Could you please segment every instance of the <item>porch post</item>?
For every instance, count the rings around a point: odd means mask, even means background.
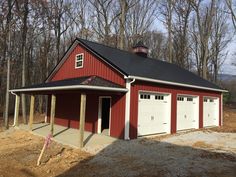
[[[82,148],[84,144],[83,142],[84,140],[84,133],[85,119],[86,103],[86,94],[84,93],[81,94],[80,110],[80,120],[79,135],[80,133],[79,138],[79,147]]]
[[[31,95],[30,100],[30,112],[29,123],[29,127],[31,131],[33,127],[32,128],[34,116],[34,110],[35,96],[33,95]]]
[[[51,134],[53,137],[54,129],[54,122],[55,112],[56,100],[56,96],[52,94],[51,99],[51,105],[50,120],[51,129],[50,132],[51,130]]]
[[[20,95],[17,95],[16,93],[15,98],[15,103],[14,118],[14,126],[19,126],[19,113],[20,99]]]
[[[48,94],[46,97],[46,103],[45,114],[45,118],[44,122],[47,123],[48,117]]]

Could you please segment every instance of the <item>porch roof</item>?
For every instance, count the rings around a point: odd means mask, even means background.
[[[84,76],[86,77],[81,77],[68,79],[38,84],[26,87],[19,88],[10,90],[10,92],[19,93],[23,92],[24,93],[36,92],[49,91],[69,90],[82,90],[80,89],[87,90],[99,90],[108,91],[123,92],[127,92],[126,88],[120,85],[97,76]]]

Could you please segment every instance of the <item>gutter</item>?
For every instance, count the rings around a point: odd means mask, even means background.
[[[80,85],[76,85],[72,86],[66,86],[50,87],[34,88],[26,88],[9,90],[12,92],[10,93],[17,92],[25,92],[40,91],[44,91],[61,90],[71,90],[82,89],[95,90],[112,91],[126,92],[129,91],[125,88],[121,88],[107,87],[96,86]]]
[[[125,77],[125,79],[134,79],[144,81],[158,83],[166,84],[170,85],[179,86],[193,88],[205,90],[208,90],[222,92],[228,92],[227,90],[217,89],[206,87],[198,86],[187,84],[178,83],[169,81],[165,81],[161,80],[153,79],[143,77],[135,76],[127,76],[129,77]]]

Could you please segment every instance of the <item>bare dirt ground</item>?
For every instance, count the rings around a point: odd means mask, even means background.
[[[130,141],[118,141],[108,146],[104,149],[96,153],[93,149],[86,149],[87,152],[72,148],[53,142],[46,151],[42,160],[43,163],[39,166],[36,165],[39,154],[45,140],[26,131],[12,129],[0,132],[0,177],[4,176],[39,176],[79,176],[84,177],[105,176],[132,176],[136,177],[147,176],[182,177],[187,176],[232,177],[236,177],[236,133],[231,133],[236,131],[236,111],[231,109],[224,110],[224,126],[220,128],[182,133],[174,135],[160,136],[144,138]],[[0,117],[0,124],[3,122]]]
[[[224,112],[223,126],[221,127],[213,128],[212,130],[220,132],[229,132],[236,133],[236,108],[233,109],[228,107],[225,107],[224,111],[223,114]]]

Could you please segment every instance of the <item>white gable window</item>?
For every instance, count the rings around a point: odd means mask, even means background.
[[[78,68],[83,68],[84,54],[85,53],[79,53],[81,54],[77,54],[75,58],[75,66],[76,70]]]

